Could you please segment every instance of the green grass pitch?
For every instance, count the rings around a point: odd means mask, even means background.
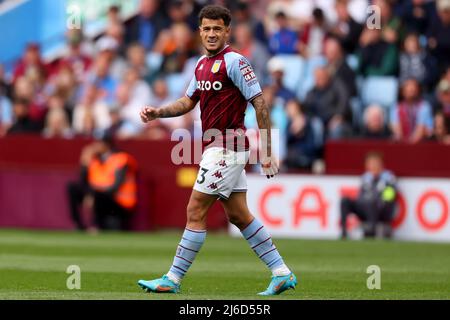
[[[265,289],[271,276],[243,239],[210,232],[203,248],[182,284],[182,293],[177,295],[144,293],[136,284],[137,280],[158,277],[168,270],[181,232],[147,233],[110,233],[94,236],[78,233],[0,230],[0,299],[275,299],[450,299],[450,244],[373,241],[321,241],[276,239],[275,243],[288,264],[295,272],[300,281],[296,291],[291,290],[276,297],[261,298],[255,294]],[[68,290],[66,286],[67,275],[66,270],[69,265],[78,265],[81,269],[81,290]],[[381,269],[381,290],[367,290],[366,281],[369,276],[366,272],[368,265],[378,265]]]

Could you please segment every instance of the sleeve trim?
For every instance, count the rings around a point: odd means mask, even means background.
[[[246,100],[249,102],[257,97],[262,95],[262,91],[260,91],[260,92],[256,94],[252,97],[249,99]]]

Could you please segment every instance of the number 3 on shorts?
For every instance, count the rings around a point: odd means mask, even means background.
[[[200,172],[200,177],[201,178],[197,179],[197,183],[200,184],[204,183],[205,179],[205,175],[208,171],[209,170],[201,167],[200,166],[201,174]]]

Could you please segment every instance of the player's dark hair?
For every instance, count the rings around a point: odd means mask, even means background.
[[[231,15],[230,11],[226,8],[218,5],[208,5],[203,8],[200,12],[198,18],[199,25],[201,25],[204,18],[214,20],[218,20],[222,19],[225,25],[225,26],[229,26],[231,22]]]

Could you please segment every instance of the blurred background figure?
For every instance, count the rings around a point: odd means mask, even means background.
[[[275,97],[282,100],[281,102],[284,106],[289,100],[295,99],[296,94],[285,86],[283,81],[284,75],[285,64],[281,58],[275,56],[271,58],[268,62],[268,66],[267,66],[270,76],[270,86],[274,89]]]
[[[75,133],[79,135],[98,138],[102,136],[103,132],[110,126],[110,119],[107,105],[99,99],[100,91],[95,85],[91,84],[85,87],[82,99],[78,105],[74,107],[73,120],[73,126]]]
[[[435,83],[438,75],[437,64],[435,59],[421,47],[419,37],[416,33],[410,33],[405,38],[403,46],[403,51],[400,55],[400,59],[399,82],[402,83],[408,79],[413,78],[423,85],[429,91]]]
[[[239,23],[234,27],[233,32],[233,47],[239,52],[247,58],[252,66],[255,73],[260,82],[264,85],[267,81],[267,72],[266,66],[269,59],[269,53],[265,46],[260,43],[254,36],[252,32],[251,28],[248,23]]]
[[[362,25],[353,19],[348,9],[349,0],[336,0],[335,8],[337,16],[337,20],[332,28],[330,28],[330,34],[337,38],[341,44],[344,50],[347,54],[355,52],[357,42],[354,40],[359,38],[363,29]]]
[[[330,75],[334,81],[335,80],[339,82],[345,86],[347,93],[350,97],[354,97],[358,95],[356,83],[356,75],[355,73],[348,64],[345,57],[345,53],[341,44],[337,38],[329,37],[324,44],[324,55],[327,60],[327,64]]]
[[[436,0],[437,14],[438,12],[437,18],[430,20],[426,34],[428,40],[428,44],[431,54],[437,59],[439,69],[442,73],[450,64],[450,0]]]
[[[147,51],[151,50],[161,30],[166,29],[169,24],[169,20],[161,13],[159,0],[140,0],[139,14],[126,23],[126,43],[130,44],[131,43],[137,42],[143,46]]]
[[[269,39],[269,47],[272,54],[293,54],[297,52],[298,44],[298,36],[297,32],[290,28],[287,16],[282,10],[275,15],[275,19],[277,23],[277,31],[272,34]]]
[[[45,126],[43,132],[43,136],[47,138],[72,138],[74,134],[71,128],[69,120],[67,114],[63,108],[51,108],[47,114]]]
[[[105,136],[101,141],[97,141],[85,147],[82,152],[80,160],[80,181],[69,183],[67,189],[71,215],[78,230],[86,230],[87,223],[84,221],[80,212],[80,208],[87,196],[92,197],[92,202],[93,221],[90,225],[90,231],[101,230],[127,230],[129,221],[137,205],[137,164],[134,158],[125,152],[121,152],[115,149],[111,137]]]
[[[366,155],[365,164],[366,170],[361,179],[361,186],[358,196],[356,200],[345,197],[341,199],[341,225],[342,231],[341,238],[347,238],[347,218],[351,213],[356,214],[360,221],[364,222],[364,237],[372,237],[376,236],[377,224],[381,223],[382,229],[382,236],[386,238],[391,238],[391,223],[394,215],[397,193],[396,177],[389,171],[384,168],[383,159],[382,155],[375,152],[371,152]]]
[[[408,79],[402,84],[400,91],[400,101],[393,108],[390,117],[391,126],[395,139],[400,140],[408,141],[412,143],[416,143],[430,136],[433,129],[433,123],[432,110],[430,104],[422,98],[422,90],[419,83],[414,79]]]
[[[372,104],[367,107],[364,112],[364,124],[361,135],[363,138],[372,139],[388,139],[392,134],[386,122],[384,110],[381,106],[376,104]]]
[[[289,120],[288,121],[286,137],[287,137],[287,153],[285,163],[286,167],[290,169],[297,169],[301,168],[306,169],[311,169],[315,160],[320,158],[323,145],[323,126],[319,119],[306,115],[301,104],[296,100],[290,100],[286,106],[286,112]]]
[[[329,70],[326,67],[322,66],[317,68],[314,73],[315,79],[314,87],[309,91],[304,102],[305,109],[309,114],[314,115],[320,118],[325,128],[326,135],[328,138],[335,139],[344,137],[349,135],[350,128],[349,127],[348,122],[351,112],[349,104],[350,97],[343,83],[336,79],[332,81]]]
[[[328,26],[323,11],[319,8],[315,8],[312,13],[313,17],[311,23],[306,24],[302,31],[300,39],[299,50],[302,55],[306,58],[310,58],[320,56],[323,52],[323,45],[327,35],[328,31]]]
[[[359,46],[356,52],[359,59],[358,66],[359,66],[358,73],[365,77],[372,76],[395,76],[398,70],[398,48],[394,43],[386,41],[383,37],[381,30],[365,28],[363,31],[359,40]]]
[[[35,133],[35,134],[39,133],[42,128],[40,123],[37,122],[30,117],[30,105],[27,99],[17,98],[19,99],[14,100],[13,105],[13,117],[14,121],[6,133],[10,135],[12,134]]]

